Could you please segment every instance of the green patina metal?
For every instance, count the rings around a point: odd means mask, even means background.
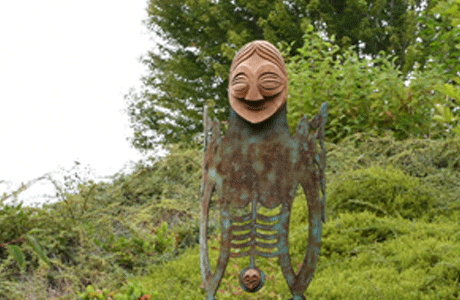
[[[327,102],[321,106],[320,113],[309,121],[306,116],[300,122],[295,135],[291,137],[287,125],[285,108],[281,109],[276,115],[265,123],[255,125],[243,120],[232,111],[226,136],[220,138],[218,121],[205,126],[207,134],[203,167],[202,206],[200,233],[200,247],[202,275],[208,299],[213,299],[225,271],[228,260],[232,257],[250,257],[249,268],[256,268],[255,257],[278,257],[282,271],[295,299],[303,299],[303,295],[312,278],[319,255],[322,225],[324,220],[325,192],[325,180],[324,175],[326,156],[324,144],[324,129],[327,116]],[[300,183],[304,191],[309,205],[309,230],[308,245],[303,263],[296,274],[293,270],[289,253],[288,235],[290,212],[296,190]],[[207,223],[210,201],[212,193],[217,193],[221,216],[222,236],[220,254],[215,272],[211,271],[208,255],[207,242]],[[258,212],[259,207],[270,209],[279,208],[279,213],[273,216],[268,216]],[[242,215],[231,215],[231,208],[240,209],[250,207],[250,212]],[[255,292],[265,284],[263,278],[256,290],[250,291],[242,284],[244,291]],[[206,124],[210,124],[210,120],[205,120]]]
[[[280,102],[279,109],[270,111],[264,116],[260,117],[257,112],[262,110],[280,95],[284,98],[287,81],[282,78],[278,79],[276,67],[264,65],[265,61],[259,56],[248,64],[259,77],[259,81],[274,77],[276,82],[269,82],[269,87],[277,88],[277,94],[266,96],[257,96],[257,91],[251,91],[257,81],[246,83],[238,78],[235,85],[244,92],[256,96],[256,100],[241,98],[246,96],[238,90],[237,96],[233,101],[243,102],[234,105],[240,112],[235,111],[232,106],[226,135],[221,137],[219,123],[210,121],[205,110],[205,141],[203,165],[203,179],[201,195],[200,250],[201,272],[208,300],[213,300],[230,258],[249,257],[248,266],[240,273],[240,284],[246,292],[256,292],[264,286],[265,274],[256,264],[256,256],[268,258],[278,257],[281,269],[294,299],[305,299],[304,293],[312,279],[320,252],[322,224],[325,220],[325,179],[326,151],[324,143],[325,124],[327,119],[327,102],[322,105],[318,114],[310,120],[305,116],[300,121],[295,135],[291,136],[288,128],[286,114],[286,103]],[[309,225],[308,244],[302,264],[296,273],[292,267],[288,244],[290,213],[293,201],[299,184],[303,189],[309,206]],[[208,252],[207,238],[209,210],[213,194],[217,195],[221,219],[221,231],[220,252],[215,271],[211,270]],[[261,55],[272,58],[278,53],[269,46],[261,50]],[[255,55],[243,47],[243,59]],[[251,103],[248,111],[244,111],[247,101],[252,101],[257,104]],[[285,66],[278,58],[272,60],[279,66]],[[245,65],[246,71],[251,75],[253,71]],[[267,42],[259,42],[264,48]]]

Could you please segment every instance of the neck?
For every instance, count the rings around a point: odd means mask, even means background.
[[[272,116],[266,120],[257,124],[253,124],[240,117],[232,108],[230,112],[229,122],[229,126],[226,135],[237,135],[241,138],[259,137],[264,139],[269,138],[273,138],[281,134],[289,133],[286,114],[287,114],[286,104],[285,104]]]

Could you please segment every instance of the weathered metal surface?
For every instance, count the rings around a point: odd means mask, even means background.
[[[220,137],[220,128],[217,120],[211,123],[205,112],[205,147],[203,165],[203,179],[201,201],[200,240],[200,255],[202,276],[208,300],[213,300],[230,258],[250,256],[248,267],[240,273],[240,284],[245,291],[254,292],[262,288],[265,276],[262,270],[256,267],[255,257],[278,257],[283,274],[293,295],[293,299],[305,299],[303,295],[311,280],[318,260],[320,247],[322,224],[325,219],[325,177],[326,151],[324,145],[324,130],[327,117],[327,103],[322,105],[319,113],[310,120],[305,116],[299,123],[294,137],[289,134],[286,116],[286,98],[287,80],[283,62],[276,48],[267,42],[257,41],[255,47],[263,50],[252,49],[250,45],[243,48],[235,58],[231,68],[229,93],[232,107],[229,122],[229,126],[225,137]],[[290,212],[296,191],[299,184],[303,189],[309,206],[309,227],[308,244],[302,265],[295,273],[289,255],[289,245],[288,241]],[[208,254],[207,239],[207,225],[211,198],[214,192],[217,196],[221,217],[222,234],[219,257],[215,271],[211,270]],[[266,210],[276,211],[275,215],[265,215]],[[238,214],[234,212],[246,208],[246,212]]]

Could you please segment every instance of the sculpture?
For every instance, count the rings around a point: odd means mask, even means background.
[[[249,264],[240,274],[240,284],[246,292],[256,292],[264,286],[265,274],[256,264],[256,257],[278,257],[282,271],[294,299],[305,299],[304,293],[312,278],[319,255],[322,225],[325,220],[325,175],[326,152],[324,144],[324,130],[327,117],[327,102],[322,105],[319,113],[310,120],[305,116],[300,121],[295,135],[291,136],[288,129],[286,114],[287,74],[283,59],[276,47],[265,41],[254,41],[244,46],[236,55],[231,65],[228,91],[231,108],[228,130],[222,138],[217,120],[211,123],[205,111],[205,147],[203,165],[203,179],[201,195],[200,246],[201,273],[207,295],[206,300],[213,300],[230,258],[249,256]],[[303,262],[296,274],[291,264],[288,241],[290,210],[299,183],[303,188],[309,206],[309,229],[308,244]],[[222,237],[220,245],[220,254],[215,271],[211,271],[207,243],[207,228],[210,203],[213,193],[217,193],[221,219]],[[268,214],[263,211],[280,211],[275,214]],[[317,141],[321,145],[318,151]]]

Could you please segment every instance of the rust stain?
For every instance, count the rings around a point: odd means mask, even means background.
[[[326,150],[324,144],[324,131],[327,118],[327,103],[322,105],[319,113],[310,120],[305,116],[299,123],[296,134],[291,136],[288,129],[286,115],[286,87],[284,63],[280,64],[279,53],[274,46],[268,47],[266,42],[255,41],[255,45],[244,47],[234,60],[231,71],[229,92],[231,111],[228,130],[225,136],[221,138],[219,123],[210,121],[205,111],[205,146],[203,162],[203,181],[201,193],[200,248],[201,271],[208,300],[213,300],[230,258],[235,257],[249,257],[248,267],[240,273],[240,284],[246,292],[255,292],[262,288],[265,278],[263,271],[256,267],[256,257],[278,257],[283,274],[295,299],[304,299],[303,295],[313,276],[318,259],[321,240],[322,223],[325,219],[325,182]],[[289,220],[292,205],[298,185],[303,188],[309,207],[309,228],[308,243],[303,262],[295,273],[289,255]],[[220,247],[220,254],[214,273],[211,269],[208,255],[207,236],[207,225],[210,202],[213,194],[217,195],[221,218],[222,236]],[[248,107],[246,101],[261,101]],[[266,101],[268,97],[277,101]]]

